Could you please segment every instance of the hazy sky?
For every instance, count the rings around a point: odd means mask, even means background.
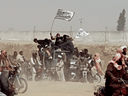
[[[126,19],[126,25],[125,25],[127,32],[128,30],[128,0],[0,0],[0,31],[7,31],[9,27],[10,28],[15,28],[16,31],[33,31],[35,25],[37,31],[49,31],[51,28],[52,23],[54,18],[56,14],[58,9],[63,9],[76,12],[73,18],[70,22],[56,19],[52,30],[55,31],[69,31],[71,26],[72,26],[72,30],[73,30],[77,31],[80,27],[80,20],[78,19],[83,19],[82,22],[82,28],[87,31],[102,31],[106,30],[106,26],[107,26],[107,30],[111,31],[115,31],[117,26],[117,22],[119,15],[122,11],[124,8],[126,11],[126,15],[125,13]]]

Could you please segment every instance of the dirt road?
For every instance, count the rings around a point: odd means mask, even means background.
[[[27,92],[23,94],[19,94],[18,96],[86,96],[84,95],[89,96],[94,96],[93,93],[95,88],[95,84],[84,83],[76,82],[66,82],[50,81],[41,81],[35,82],[33,81],[29,81],[28,84],[28,88]]]

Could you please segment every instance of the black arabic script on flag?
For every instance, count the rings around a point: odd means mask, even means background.
[[[74,13],[74,12],[61,9],[58,9],[58,11],[56,15],[55,19],[60,19],[68,21],[71,21],[72,17],[73,19]]]

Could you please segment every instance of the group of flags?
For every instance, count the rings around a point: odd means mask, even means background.
[[[55,19],[59,19],[68,21],[72,21],[71,20],[73,17],[75,13],[75,12],[65,10],[61,9],[58,9],[57,13],[55,17]],[[75,37],[76,38],[80,38],[82,36],[88,36],[90,34],[88,33],[81,28],[80,28],[77,33]]]

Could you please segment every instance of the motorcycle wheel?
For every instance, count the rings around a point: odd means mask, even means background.
[[[27,91],[27,87],[28,87],[26,80],[22,78],[19,78],[19,83],[17,79],[15,79],[16,81],[14,82],[14,85],[15,85],[16,89],[18,91],[18,93],[25,93]],[[20,83],[20,84],[19,84]]]
[[[101,81],[101,76],[98,74],[97,73],[95,77],[92,78],[94,78],[93,81],[94,82],[100,83]]]
[[[83,83],[86,83],[87,81],[87,73],[83,73]]]
[[[83,83],[86,83],[87,82],[86,77],[84,74],[83,79]]]
[[[87,72],[87,79],[89,83],[93,83],[93,79],[91,78],[93,78],[91,72]]]

